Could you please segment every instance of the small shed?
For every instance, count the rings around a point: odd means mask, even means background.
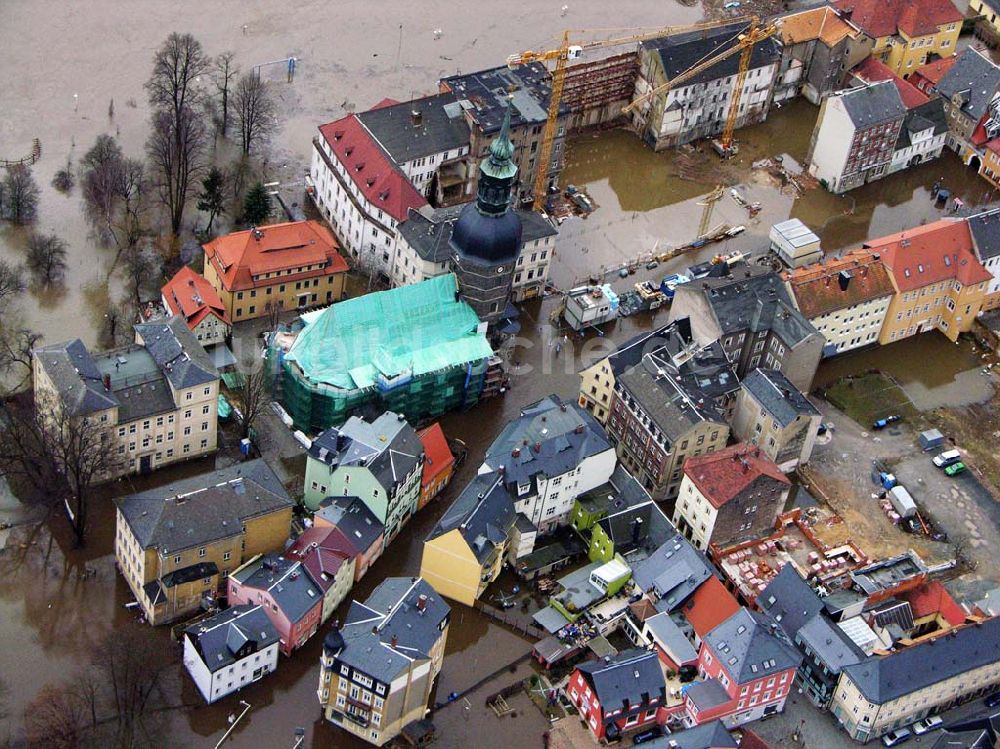
[[[939,448],[944,442],[944,437],[938,429],[931,429],[923,432],[919,435],[919,444],[923,450],[929,450]]]

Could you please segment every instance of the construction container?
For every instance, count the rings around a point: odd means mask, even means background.
[[[917,510],[916,504],[912,497],[906,489],[899,485],[895,485],[889,492],[888,496],[896,512],[903,518],[911,517],[916,514]]]
[[[944,437],[940,431],[936,429],[932,429],[922,432],[919,436],[919,444],[923,450],[929,450],[939,448],[944,442]]]

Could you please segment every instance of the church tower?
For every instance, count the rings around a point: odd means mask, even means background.
[[[477,313],[482,321],[493,323],[502,317],[510,298],[513,274],[522,246],[522,229],[521,220],[511,206],[513,186],[518,168],[513,162],[514,147],[510,139],[511,104],[509,99],[501,129],[481,164],[477,200],[465,206],[454,226],[450,240],[460,295]]]

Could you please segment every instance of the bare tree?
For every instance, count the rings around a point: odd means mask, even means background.
[[[218,96],[219,130],[224,139],[227,135],[230,117],[230,102],[234,82],[239,73],[239,67],[234,63],[235,53],[227,51],[220,54],[214,59],[212,67],[212,79]]]
[[[193,185],[202,171],[206,140],[205,130],[201,118],[191,108],[182,110],[178,118],[174,119],[167,111],[161,111],[154,114],[153,129],[147,142],[147,152],[154,170],[156,183],[161,201],[168,211],[172,231],[176,235],[180,230],[187,201]]]
[[[87,711],[84,702],[69,683],[57,685],[49,684],[43,687],[25,709],[24,718],[27,742],[29,747],[41,749],[75,749],[85,744],[85,737],[88,731]]]
[[[248,156],[253,148],[266,142],[275,129],[277,108],[268,83],[261,79],[258,71],[252,71],[245,74],[239,79],[234,95],[235,116],[239,127],[243,153]]]
[[[135,244],[123,249],[119,256],[119,261],[127,282],[127,286],[130,296],[129,302],[134,304],[134,309],[138,310],[142,303],[154,295],[154,290],[160,289],[163,273],[163,259],[150,241],[139,244]]]
[[[238,366],[241,382],[234,394],[237,401],[238,414],[241,430],[241,437],[245,438],[250,436],[250,431],[269,402],[267,369],[265,361],[251,352],[241,357]]]
[[[33,177],[30,169],[24,164],[19,164],[8,168],[2,186],[0,202],[3,218],[16,224],[25,224],[34,221],[37,215],[39,196],[39,189]]]
[[[36,407],[27,397],[6,402],[5,423],[0,431],[0,471],[22,486],[28,493],[31,501],[45,506],[49,512],[62,512],[68,519],[79,546],[85,542],[92,489],[100,482],[115,475],[122,463],[111,437],[110,427],[93,415],[71,414],[68,406],[55,398]]]
[[[199,42],[190,34],[175,33],[171,34],[155,54],[152,74],[146,85],[152,110],[152,132],[147,142],[147,149],[157,177],[161,200],[169,213],[171,228],[175,235],[179,233],[191,184],[200,171],[205,147],[205,129],[199,105],[204,97],[199,78],[209,72],[209,63]]]
[[[148,184],[144,165],[140,160],[125,157],[116,141],[109,136],[101,134],[81,161],[81,187],[90,216],[90,220],[106,242],[114,244],[119,250],[134,245],[146,231],[146,216]]]
[[[131,341],[133,332],[132,325],[137,318],[138,310],[134,303],[132,293],[116,301],[109,301],[103,316],[103,323],[100,335],[102,344],[109,348],[125,345]]]
[[[180,123],[185,111],[197,107],[204,93],[199,81],[200,77],[209,72],[209,63],[199,42],[190,34],[170,33],[154,56],[152,74],[145,85],[151,107],[156,112],[167,111],[175,123]]]
[[[26,288],[19,268],[0,258],[0,313],[4,310],[8,304],[12,300]]]
[[[93,667],[105,686],[104,695],[111,718],[116,727],[115,745],[125,748],[136,747],[151,737],[152,727],[150,720],[157,708],[163,705],[164,687],[173,664],[172,654],[147,633],[132,627],[110,633],[94,654]]]
[[[67,267],[67,247],[66,242],[54,234],[43,234],[35,232],[28,238],[28,250],[26,264],[37,284],[45,286],[62,283]]]

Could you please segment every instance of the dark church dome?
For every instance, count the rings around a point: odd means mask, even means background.
[[[474,260],[479,260],[486,264],[500,264],[514,262],[517,258],[521,249],[522,226],[519,216],[513,211],[507,211],[499,215],[489,215],[482,213],[474,202],[465,206],[454,226],[451,237],[452,246],[461,256]]]

